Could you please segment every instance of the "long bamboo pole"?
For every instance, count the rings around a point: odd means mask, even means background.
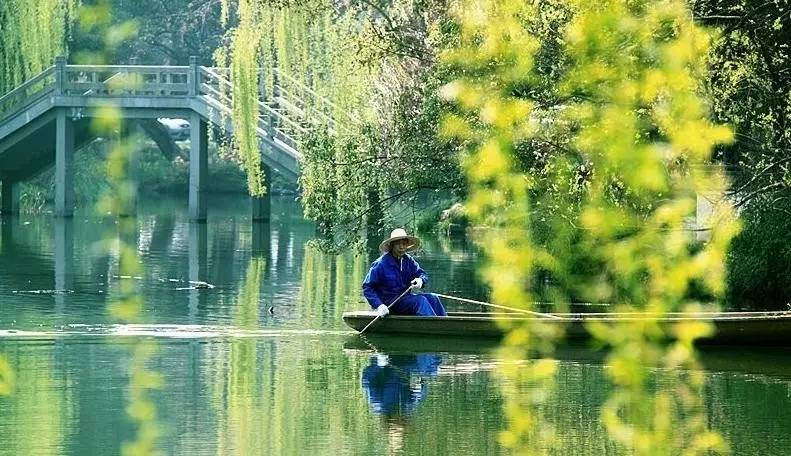
[[[502,309],[522,313],[529,314],[545,318],[556,319],[562,319],[562,317],[556,315],[532,311],[528,310],[498,305],[494,304],[470,299],[462,298],[449,295],[445,295],[437,293],[432,293],[437,296],[443,298],[455,300],[462,302],[486,306],[494,308]]]

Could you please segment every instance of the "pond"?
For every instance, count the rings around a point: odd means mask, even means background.
[[[125,414],[130,395],[130,344],[153,341],[158,348],[148,366],[164,376],[164,388],[154,393],[161,448],[166,454],[466,454],[483,455],[508,453],[498,445],[498,433],[507,426],[503,411],[502,380],[495,368],[503,361],[491,343],[462,340],[377,337],[360,338],[342,324],[342,312],[364,308],[359,287],[373,254],[324,255],[309,244],[316,228],[302,217],[294,198],[274,197],[272,222],[252,224],[247,200],[237,197],[212,199],[207,224],[189,223],[184,200],[141,201],[136,244],[145,273],[133,278],[145,300],[144,324],[118,325],[108,315],[107,304],[119,282],[118,254],[103,254],[102,241],[116,230],[114,219],[78,214],[71,220],[56,220],[50,215],[3,218],[0,236],[0,349],[17,373],[16,391],[0,400],[0,454],[120,454],[122,443],[135,437],[135,426]],[[705,405],[709,422],[729,440],[733,454],[791,455],[791,354],[786,350],[726,348],[703,352],[706,374]],[[566,347],[560,352],[556,385],[543,419],[554,424],[559,434],[549,454],[624,454],[608,439],[597,415],[609,392],[601,356],[585,347]],[[485,299],[485,292],[475,275],[480,252],[465,240],[425,235],[418,260],[431,276],[430,289],[447,294]],[[446,303],[451,310],[465,310],[466,304]]]

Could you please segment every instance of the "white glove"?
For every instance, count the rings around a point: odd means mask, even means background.
[[[384,317],[389,314],[389,310],[387,306],[384,304],[380,304],[375,310],[375,311],[379,317]]]
[[[410,284],[411,286],[410,288],[412,292],[413,291],[420,289],[423,287],[423,281],[420,277],[413,279]]]

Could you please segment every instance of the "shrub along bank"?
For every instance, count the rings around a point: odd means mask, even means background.
[[[729,308],[749,310],[791,310],[791,203],[784,199],[785,203],[766,204],[759,202],[752,204],[742,212],[743,230],[732,242],[728,257],[727,302]]]

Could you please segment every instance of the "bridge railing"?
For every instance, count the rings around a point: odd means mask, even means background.
[[[297,149],[297,139],[293,136],[304,134],[307,130],[301,125],[282,113],[259,101],[259,112],[258,127],[265,132],[273,139],[278,139],[293,149]],[[233,87],[231,81],[214,68],[202,67],[199,78],[199,94],[213,98],[227,108],[229,114],[233,104]]]
[[[317,120],[327,125],[333,131],[348,132],[348,126],[361,123],[355,117],[325,97],[319,94],[303,83],[279,69],[273,68],[273,73],[277,78],[278,84],[274,87],[275,93],[273,94],[276,101],[288,104],[290,108],[304,111],[306,115],[316,116]]]
[[[58,96],[81,96],[114,97],[132,96],[137,97],[187,97],[195,94],[189,90],[195,78],[190,66],[103,65],[67,65],[59,58],[54,66],[50,67],[11,91],[0,97],[0,120],[19,112],[40,99],[51,94]]]
[[[331,133],[349,131],[348,126],[360,123],[357,119],[325,97],[320,95],[303,83],[276,68],[258,68],[259,76],[259,85],[258,89],[259,100],[278,112],[287,113],[289,118],[306,126],[319,124],[327,126]],[[231,81],[231,72],[229,68],[211,67],[209,70]],[[270,90],[264,83],[264,74],[268,71],[273,71],[275,82]]]
[[[47,95],[53,90],[55,82],[54,66],[48,68],[16,88],[0,97],[0,121],[23,109]]]
[[[62,83],[55,89],[59,95],[95,96],[176,97],[186,97],[190,95],[189,85],[190,79],[190,67],[184,66],[105,65],[66,65],[63,70]]]
[[[184,97],[203,96],[210,97],[227,112],[231,112],[233,105],[233,90],[230,69],[198,66],[194,57],[188,66],[108,65],[67,65],[64,57],[57,57],[55,64],[5,95],[0,96],[0,121],[22,111],[37,101],[50,95],[65,97]],[[275,68],[274,73],[276,83],[273,88],[274,93],[267,94],[263,83],[259,85],[259,110],[258,129],[296,150],[299,138],[307,132],[310,126],[325,125],[331,132],[348,131],[346,125],[357,123],[355,119],[340,108],[291,76]]]

